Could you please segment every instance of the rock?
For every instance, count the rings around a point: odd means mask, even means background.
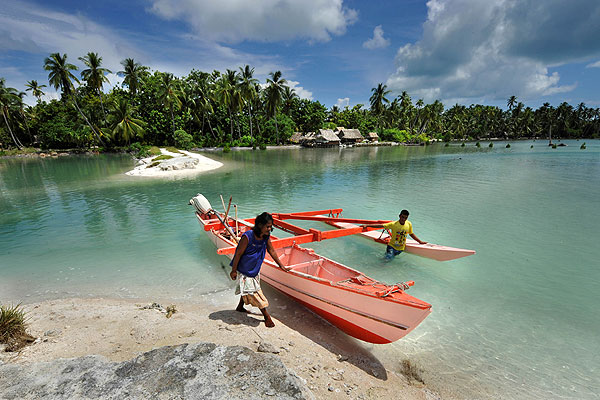
[[[312,392],[306,387],[295,373],[287,369],[278,357],[268,354],[256,353],[246,347],[238,346],[225,347],[210,343],[198,343],[191,345],[168,346],[156,349],[124,362],[112,362],[101,356],[90,356],[23,365],[19,364],[0,364],[0,392],[4,399],[68,399],[72,398],[89,399],[222,399],[260,399],[267,396],[277,399],[314,399]]]
[[[53,329],[44,332],[44,336],[51,337],[59,336],[62,332],[60,329]]]
[[[178,157],[163,161],[159,164],[158,168],[163,171],[181,170],[188,169],[195,169],[199,162],[198,158],[186,157]]]
[[[263,341],[259,345],[258,349],[256,350],[259,352],[277,354],[281,353],[280,352],[280,350],[276,348],[271,344]]]

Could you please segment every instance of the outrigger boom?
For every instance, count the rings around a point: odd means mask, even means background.
[[[284,221],[287,220],[301,220],[322,222],[331,224],[336,223],[381,224],[391,222],[388,220],[373,220],[346,218],[339,217],[343,209],[330,209],[328,210],[311,211],[294,213],[273,213],[273,225],[281,230],[296,235],[288,238],[273,239],[272,243],[275,249],[291,246],[295,244],[299,245],[314,242],[357,234],[378,229],[379,228],[365,228],[358,226],[324,231],[312,228],[308,229],[302,228]],[[222,248],[217,250],[219,255],[234,254],[236,246]],[[218,223],[208,224],[204,226],[205,231],[209,231],[212,229],[223,229],[226,227],[220,222]],[[242,220],[249,224],[254,224],[254,218]],[[231,227],[236,226],[232,220],[227,223]]]

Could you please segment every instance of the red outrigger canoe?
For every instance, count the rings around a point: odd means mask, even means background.
[[[359,226],[325,231],[298,227],[285,221],[291,219],[313,220],[327,222],[323,214],[341,213],[342,209],[334,209],[289,214],[273,213],[274,226],[295,236],[281,238],[271,235],[271,240],[280,260],[290,270],[286,271],[279,268],[268,254],[261,269],[261,280],[296,300],[351,336],[367,342],[381,344],[393,342],[403,337],[420,324],[431,313],[431,305],[404,292],[415,282],[400,283],[389,285],[375,280],[349,267],[317,254],[311,249],[299,247],[303,244],[360,233],[366,230]],[[215,211],[205,197],[199,194],[190,200],[190,204],[195,206],[197,218],[217,248],[217,253],[233,257],[238,237],[254,226],[254,218],[236,219]],[[381,223],[386,221],[332,218],[340,222],[363,223]]]

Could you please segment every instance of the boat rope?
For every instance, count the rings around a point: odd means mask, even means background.
[[[398,282],[390,287],[390,289],[386,291],[382,294],[379,296],[383,297],[387,297],[395,292],[401,291],[404,291],[410,288],[410,285],[406,282]]]

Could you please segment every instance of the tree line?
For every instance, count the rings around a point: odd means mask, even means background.
[[[556,107],[546,103],[534,111],[512,96],[508,99],[506,111],[497,106],[475,105],[467,106],[456,104],[447,110],[439,100],[427,105],[420,99],[414,103],[406,91],[389,101],[390,90],[382,82],[372,89],[368,108],[361,104],[341,109],[335,105],[329,109],[318,101],[299,98],[279,71],[271,72],[263,85],[254,76],[254,68],[247,65],[236,70],[204,72],[193,69],[187,76],[177,77],[168,72],[152,71],[129,57],[121,62],[122,70],[116,73],[124,79],[122,85],[104,93],[110,70],[102,66],[102,57],[92,52],[78,59],[86,66],[77,77],[78,67],[68,61],[66,54],[52,53],[45,59],[43,67],[48,73],[48,85],[31,80],[26,83],[26,91],[38,100],[34,106],[27,106],[23,100],[26,93],[6,86],[4,78],[0,78],[0,106],[3,122],[0,126],[0,143],[3,148],[38,146],[47,149],[86,148],[97,146],[106,150],[154,145],[184,148],[214,146],[260,146],[285,143],[295,131],[312,132],[322,128],[346,127],[359,129],[363,135],[374,130],[382,139],[403,142],[426,142],[432,139],[445,140],[469,140],[533,138],[537,137],[576,138],[600,137],[600,109],[587,107],[583,102],[574,107],[565,102]],[[60,100],[43,101],[44,89],[49,87],[60,90]]]

